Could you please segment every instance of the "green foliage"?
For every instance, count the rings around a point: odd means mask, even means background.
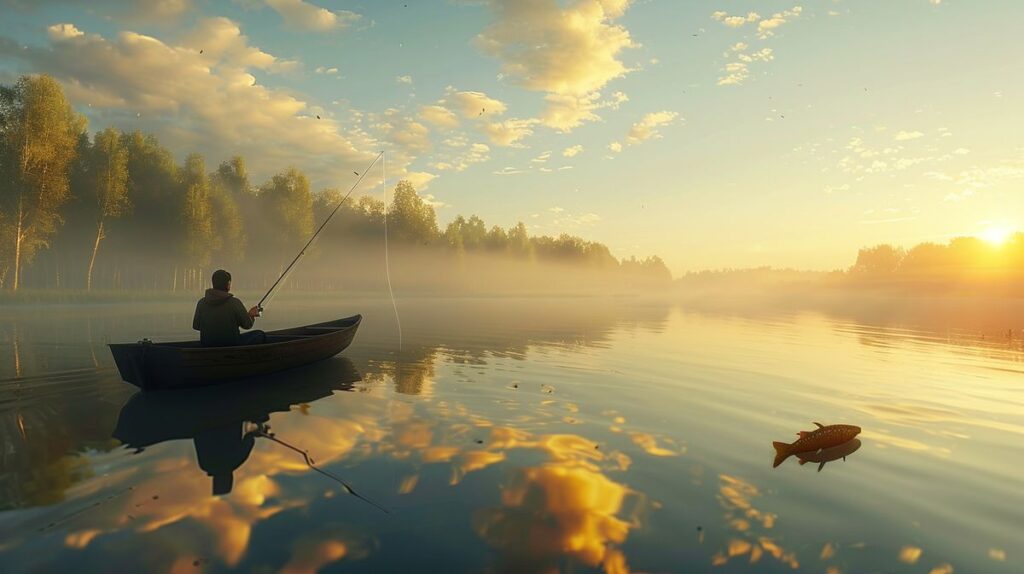
[[[617,273],[621,267],[605,245],[568,235],[531,237],[522,221],[507,229],[486,223],[477,215],[458,216],[440,233],[435,210],[407,180],[396,184],[390,204],[368,196],[348,197],[335,188],[312,194],[307,176],[292,167],[259,186],[252,185],[244,158],[233,156],[209,174],[203,157],[193,152],[179,165],[153,135],[104,129],[90,140],[82,117],[72,111],[58,83],[45,76],[21,78],[14,86],[0,86],[0,286],[18,284],[21,265],[56,238],[58,250],[45,261],[58,287],[67,285],[66,275],[83,278],[90,287],[95,267],[104,287],[127,287],[121,272],[128,269],[136,278],[134,285],[167,290],[198,282],[199,270],[215,262],[222,267],[247,259],[260,266],[271,258],[290,259],[322,221],[339,209],[320,240],[359,245],[381,240],[386,213],[390,239],[396,244],[460,253],[477,252],[529,261],[557,261]],[[668,275],[659,258],[625,262],[620,269],[647,277]],[[103,251],[116,251],[119,255],[106,266],[96,260],[102,241]],[[66,217],[69,224],[56,232]]]
[[[210,182],[205,170],[205,163],[201,155],[193,153],[187,156],[180,174],[180,184],[184,192],[184,199],[181,211],[181,216],[185,231],[185,254],[189,260],[200,266],[209,265],[212,253],[220,247],[220,237],[214,234],[213,220],[214,214],[211,202]]]
[[[31,262],[37,250],[45,247],[62,222],[59,210],[69,197],[70,183],[69,179],[70,167],[77,153],[80,136],[86,129],[86,119],[72,110],[59,84],[54,79],[44,76],[22,76],[14,86],[0,86],[0,230],[6,264],[0,271],[0,277],[6,279],[6,269],[13,266],[12,289],[18,289],[22,262]]]
[[[402,180],[396,185],[392,204],[388,211],[389,224],[397,238],[411,243],[430,244],[438,239],[439,233],[434,209],[422,199],[408,181]]]
[[[304,244],[313,231],[313,221],[312,212],[313,202],[308,180],[304,174],[293,167],[280,174],[273,176],[271,180],[261,188],[259,196],[264,212],[267,217],[268,228],[266,231],[271,237],[275,237],[281,246],[289,249]]]
[[[91,151],[90,165],[88,169],[95,179],[94,187],[96,195],[96,202],[99,209],[98,219],[102,220],[108,218],[118,218],[130,211],[131,205],[128,195],[128,149],[119,132],[111,127],[96,134]]]

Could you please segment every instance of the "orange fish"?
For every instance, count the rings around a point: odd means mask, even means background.
[[[817,422],[813,422],[818,428],[813,431],[801,431],[797,433],[800,438],[793,443],[773,442],[776,453],[773,468],[778,466],[789,456],[799,453],[815,452],[824,449],[840,445],[851,440],[861,432],[861,428],[853,425],[833,425],[825,426]]]
[[[797,453],[796,456],[799,460],[799,464],[803,465],[809,462],[818,463],[818,472],[820,472],[827,462],[829,462],[841,459],[845,461],[847,456],[851,455],[859,449],[861,445],[861,441],[855,438],[840,445],[811,452]]]

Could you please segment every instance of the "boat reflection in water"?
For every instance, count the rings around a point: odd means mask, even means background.
[[[822,449],[818,451],[800,453],[794,454],[799,460],[799,464],[803,465],[809,462],[814,463],[819,463],[818,468],[819,473],[828,461],[829,462],[841,459],[845,461],[846,457],[857,451],[861,446],[861,441],[855,438],[833,447]]]
[[[248,459],[257,437],[264,435],[271,412],[288,412],[292,406],[306,404],[331,395],[335,391],[350,391],[361,377],[347,358],[337,358],[269,377],[235,382],[218,386],[158,392],[140,392],[132,396],[122,408],[112,437],[140,453],[147,447],[167,441],[193,439],[199,465],[212,479],[212,495],[230,494],[233,484],[233,473]]]

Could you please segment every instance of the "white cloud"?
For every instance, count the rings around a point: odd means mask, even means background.
[[[614,153],[618,153],[622,151],[623,147],[622,143],[615,141],[617,142],[612,142],[608,144],[607,148]]]
[[[678,117],[678,113],[670,111],[661,111],[646,114],[639,122],[634,124],[627,135],[626,139],[626,143],[630,145],[635,145],[647,140],[661,137],[657,128],[672,124]]]
[[[339,73],[339,69],[336,67],[326,67],[320,66],[315,69],[315,74],[326,75],[336,75]]]
[[[512,119],[500,122],[488,123],[483,126],[483,131],[490,139],[493,144],[504,147],[517,147],[521,145],[519,142],[523,139],[533,134],[533,127],[540,121],[535,119]]]
[[[746,16],[736,15],[730,15],[726,12],[722,11],[717,11],[712,14],[711,18],[724,24],[729,27],[738,28],[746,24],[755,22],[761,19],[760,15],[754,12],[749,12]]]
[[[523,173],[522,170],[507,166],[499,170],[492,172],[493,175],[513,175]]]
[[[398,76],[395,78],[397,83],[410,85],[414,82],[410,75],[404,75],[402,76]]]
[[[486,144],[480,143],[474,143],[471,145],[458,148],[464,150],[463,153],[452,156],[447,156],[441,161],[435,162],[432,167],[440,171],[453,171],[460,172],[468,169],[471,165],[488,161],[490,149]]]
[[[252,46],[237,23],[225,17],[213,17],[199,20],[194,29],[182,38],[180,47],[192,49],[198,58],[198,63],[215,66],[227,64],[244,68],[253,68],[275,72],[290,71],[299,68],[299,62],[292,60],[283,60]],[[138,36],[139,42],[148,37]],[[97,36],[93,39],[103,39]]]
[[[344,29],[361,18],[359,14],[346,10],[332,11],[301,0],[265,0],[267,4],[280,15],[288,26],[299,29],[321,32],[325,32]]]
[[[750,53],[743,52],[746,48],[746,44],[739,43],[731,48],[736,59],[735,61],[729,62],[722,69],[723,75],[718,78],[717,85],[739,85],[748,79],[750,74],[749,65],[755,62],[768,62],[774,60],[773,50],[770,48],[766,48]]]
[[[425,105],[420,108],[419,113],[419,117],[423,120],[439,128],[446,129],[452,129],[458,127],[460,123],[458,117],[451,111],[441,106],[435,105]]]
[[[585,146],[579,145],[574,145],[563,150],[562,155],[565,157],[574,157],[579,154],[583,152]]]
[[[506,104],[481,92],[471,91],[459,91],[449,86],[446,95],[438,104],[443,105],[449,109],[460,114],[465,118],[477,118],[482,117],[486,118],[504,114],[507,109]]]
[[[540,119],[543,124],[561,132],[566,133],[588,121],[596,121],[601,118],[594,111],[604,108],[618,109],[620,105],[629,99],[627,95],[621,92],[614,92],[609,100],[601,100],[601,92],[593,92],[582,96],[578,96],[566,94],[548,94],[545,99],[548,105]]]
[[[906,141],[916,139],[921,137],[925,134],[919,131],[899,131],[894,137],[894,141]]]
[[[531,0],[524,2],[512,2],[505,0],[484,0],[496,14],[496,20],[477,36],[476,43],[486,53],[502,61],[501,76],[529,90],[546,93],[548,107],[540,119],[546,125],[562,131],[569,131],[585,122],[596,121],[599,117],[594,111],[600,108],[598,91],[610,81],[631,71],[619,58],[622,51],[636,46],[627,29],[613,22],[625,13],[632,0],[574,0],[564,3],[553,0]]]
[[[774,14],[769,18],[761,20],[758,24],[758,38],[765,39],[774,35],[775,30],[787,22],[799,16],[802,12],[802,6],[794,6],[793,8]]]
[[[531,160],[532,163],[546,163],[550,159],[551,153],[550,151],[546,151]]]
[[[332,119],[314,120],[315,107],[291,90],[273,89],[258,82],[250,69],[273,70],[287,67],[287,63],[249,44],[235,23],[221,17],[198,21],[195,31],[210,34],[199,48],[193,35],[186,35],[178,46],[155,38],[124,30],[111,40],[95,34],[79,34],[73,25],[52,27],[49,44],[24,48],[10,39],[0,38],[0,57],[22,60],[36,73],[47,73],[60,80],[74,105],[91,105],[91,111],[103,124],[126,129],[136,128],[158,134],[162,143],[178,154],[194,151],[204,153],[211,164],[229,154],[240,154],[249,158],[254,177],[260,178],[291,165],[301,166],[315,182],[333,181],[346,172],[363,168],[373,155],[362,150],[379,149],[379,142],[354,126],[344,126]]]

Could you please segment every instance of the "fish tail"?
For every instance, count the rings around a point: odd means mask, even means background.
[[[773,468],[778,467],[786,459],[793,454],[791,449],[793,445],[786,443],[776,441],[772,443],[774,448],[775,448],[776,454],[773,465]]]

